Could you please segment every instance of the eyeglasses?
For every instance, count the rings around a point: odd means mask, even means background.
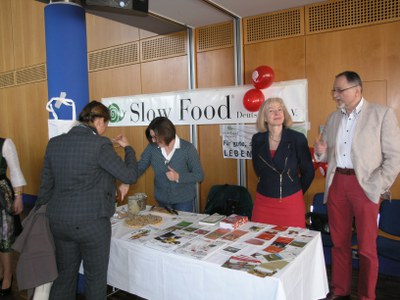
[[[356,85],[342,89],[335,89],[331,90],[332,95],[335,93],[341,94],[345,91],[358,86],[358,84]]]

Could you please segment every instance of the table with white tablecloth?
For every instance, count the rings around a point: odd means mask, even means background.
[[[324,298],[328,292],[328,284],[321,238],[319,233],[315,234],[300,253],[285,267],[273,276],[263,278],[241,271],[225,268],[211,259],[201,260],[151,248],[139,243],[135,243],[123,238],[132,229],[128,227],[122,221],[114,223],[111,245],[108,275],[108,284],[114,287],[150,300],[177,300],[181,299],[202,300],[216,299],[223,300],[241,299],[296,300],[312,300]],[[177,216],[164,218],[164,226],[183,220],[188,213],[181,213]]]

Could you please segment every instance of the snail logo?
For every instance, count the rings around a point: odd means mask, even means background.
[[[114,103],[110,105],[109,104],[108,108],[110,112],[111,116],[111,123],[115,123],[121,121],[124,117],[126,112],[123,112],[119,107],[117,104]]]

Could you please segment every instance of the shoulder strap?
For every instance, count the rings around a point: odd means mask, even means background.
[[[6,173],[7,168],[7,164],[3,157],[2,150],[3,152],[3,147],[5,140],[4,138],[0,138],[0,177],[4,177]]]
[[[0,165],[3,157],[2,153],[3,145],[5,141],[5,139],[0,137]]]

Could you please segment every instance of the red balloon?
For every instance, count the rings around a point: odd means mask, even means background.
[[[252,76],[252,81],[254,86],[259,89],[263,89],[267,88],[273,83],[275,76],[274,71],[268,66],[263,65],[258,67],[253,71]]]
[[[255,112],[259,110],[260,107],[264,101],[264,96],[263,92],[258,89],[249,89],[245,94],[243,98],[243,104],[246,109],[251,112]]]

